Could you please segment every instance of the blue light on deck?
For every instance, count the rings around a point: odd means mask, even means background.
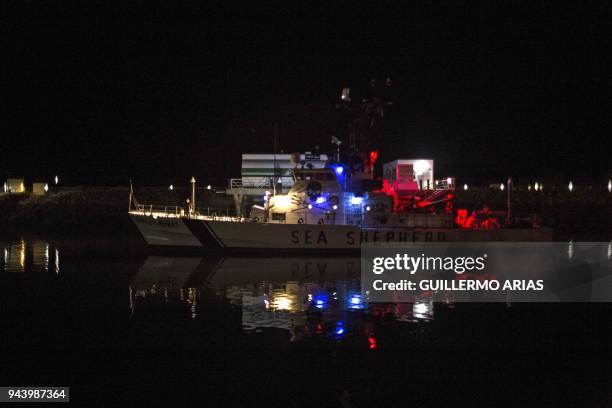
[[[335,170],[338,175],[342,175],[344,170],[345,169],[341,166],[337,166]]]
[[[354,205],[361,205],[363,201],[363,197],[360,197],[355,196],[351,197],[351,204]]]
[[[322,204],[326,202],[326,201],[325,197],[318,197],[316,200],[316,204]]]
[[[335,329],[334,332],[336,336],[342,336],[345,332],[345,330],[344,325],[342,321],[338,321]]]

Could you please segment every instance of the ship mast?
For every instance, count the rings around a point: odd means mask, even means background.
[[[276,194],[277,174],[277,150],[278,128],[278,124],[279,123],[275,122],[273,133],[273,174],[272,178],[273,190],[274,197],[277,193]]]

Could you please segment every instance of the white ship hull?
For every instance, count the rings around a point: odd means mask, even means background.
[[[552,240],[552,230],[548,228],[535,229],[507,228],[487,230],[478,230],[454,228],[366,228],[350,225],[333,225],[287,224],[221,221],[207,221],[199,219],[153,217],[141,214],[129,213],[148,245],[163,248],[177,248],[206,251],[234,251],[279,250],[286,251],[359,250],[362,243],[395,243],[399,244],[413,242],[544,242]]]

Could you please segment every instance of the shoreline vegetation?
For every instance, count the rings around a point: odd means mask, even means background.
[[[44,234],[49,237],[66,238],[88,238],[113,239],[141,243],[141,238],[127,215],[130,188],[122,187],[74,187],[58,189],[43,196],[36,196],[28,193],[0,195],[0,231],[4,233],[17,233]],[[536,213],[542,225],[555,228],[555,240],[609,241],[612,237],[612,193],[602,189],[589,188],[577,189],[571,192],[564,188],[551,188],[538,192],[519,189],[513,190],[513,216],[518,219],[527,219]],[[482,209],[485,205],[494,210],[506,210],[506,192],[487,187],[471,187],[468,191],[456,190],[455,209],[465,208],[469,211]],[[185,199],[191,196],[190,188],[176,188],[171,191],[166,187],[142,187],[135,189],[135,195],[140,203],[185,208]],[[235,210],[232,197],[199,187],[196,193],[196,204],[200,212],[213,211],[219,214],[233,214]]]

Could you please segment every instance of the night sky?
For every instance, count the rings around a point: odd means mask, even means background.
[[[330,136],[338,133],[338,114],[335,107],[341,87],[350,86],[355,93],[367,87],[371,78],[392,78],[397,100],[385,119],[384,157],[430,157],[436,159],[436,173],[484,184],[512,175],[523,181],[535,177],[552,180],[583,179],[598,183],[612,176],[610,160],[611,67],[611,8],[608,2],[564,9],[556,3],[516,2],[451,3],[409,2],[411,8],[370,3],[347,3],[345,7],[305,4],[301,7],[250,2],[248,7],[183,2],[154,8],[149,1],[112,6],[105,2],[13,2],[2,5],[3,46],[2,77],[3,113],[0,176],[19,175],[41,179],[59,174],[66,182],[95,184],[124,183],[130,178],[141,184],[179,182],[193,175],[216,185],[239,175],[241,152],[272,152],[275,123],[278,130],[278,147],[286,152],[311,149],[316,145],[330,149]]]

